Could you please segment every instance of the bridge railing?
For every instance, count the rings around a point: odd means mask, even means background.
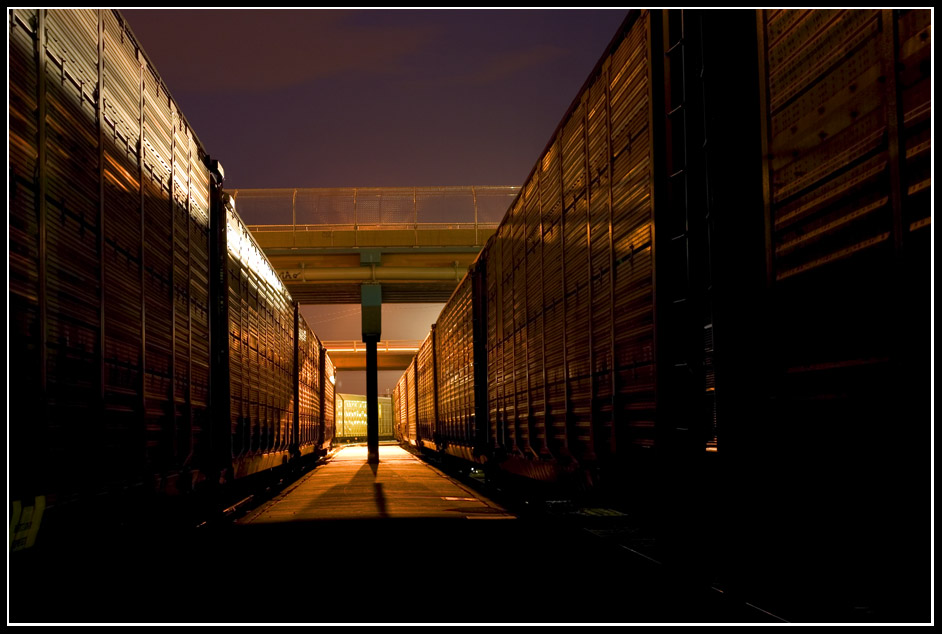
[[[352,248],[375,247],[480,247],[497,229],[498,223],[389,223],[365,225],[310,224],[304,225],[246,225],[262,249],[277,248]]]
[[[370,225],[334,224],[274,225],[269,224],[263,225],[247,225],[248,229],[254,233],[258,232],[325,231],[365,231],[388,230],[411,230],[415,229],[429,231],[435,230],[478,229],[496,229],[500,224],[496,222],[488,222],[472,223],[391,223]]]
[[[290,230],[324,230],[329,227],[363,229],[420,227],[432,229],[438,224],[441,228],[498,226],[521,189],[515,186],[457,186],[453,187],[383,187],[244,189],[231,190],[240,217],[253,231]]]

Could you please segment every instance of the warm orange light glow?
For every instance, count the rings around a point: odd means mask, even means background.
[[[377,352],[417,352],[419,348],[379,348]],[[332,353],[351,352],[365,352],[365,348],[332,348],[327,351]]]
[[[104,173],[107,180],[113,184],[116,187],[130,194],[130,190],[109,170],[105,168]]]
[[[117,174],[120,174],[131,185],[130,189],[123,185],[118,185],[123,189],[130,192],[133,189],[139,189],[139,181],[132,174],[109,155],[105,152],[104,158]],[[116,183],[115,177],[111,177]],[[106,174],[108,171],[106,167]]]
[[[911,223],[909,227],[910,231],[914,231],[920,228],[931,225],[931,217],[929,217],[924,219]]]
[[[377,352],[405,352],[414,353],[419,350],[421,342],[410,340],[389,340],[377,342]],[[351,353],[362,352],[366,350],[366,344],[356,340],[342,340],[338,341],[326,341],[322,343],[328,352],[345,353]]]

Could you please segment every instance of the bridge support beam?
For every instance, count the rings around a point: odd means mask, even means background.
[[[362,284],[361,289],[361,320],[363,341],[367,344],[366,358],[367,436],[368,464],[375,464],[379,463],[378,448],[378,383],[377,344],[381,337],[381,309],[382,301],[381,284]]]

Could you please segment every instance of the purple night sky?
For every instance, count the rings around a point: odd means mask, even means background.
[[[628,12],[624,10],[175,10],[125,10],[121,11],[207,150],[224,164],[228,188],[466,185],[521,185],[578,91]]]
[[[124,10],[123,14],[207,151],[225,166],[227,189],[293,187],[522,185],[570,105],[627,14],[627,9],[557,10]],[[442,305],[384,305],[383,339],[424,339]],[[323,340],[359,339],[359,306],[304,306],[304,316]],[[339,376],[339,391],[365,394],[365,372],[346,372]],[[392,389],[401,372],[380,372],[379,393]]]

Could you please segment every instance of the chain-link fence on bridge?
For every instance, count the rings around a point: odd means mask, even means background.
[[[508,186],[463,186],[456,187],[375,187],[272,189],[239,189],[231,191],[240,217],[255,230],[275,230],[334,227],[392,227],[441,225],[467,227],[499,224],[521,188]]]

